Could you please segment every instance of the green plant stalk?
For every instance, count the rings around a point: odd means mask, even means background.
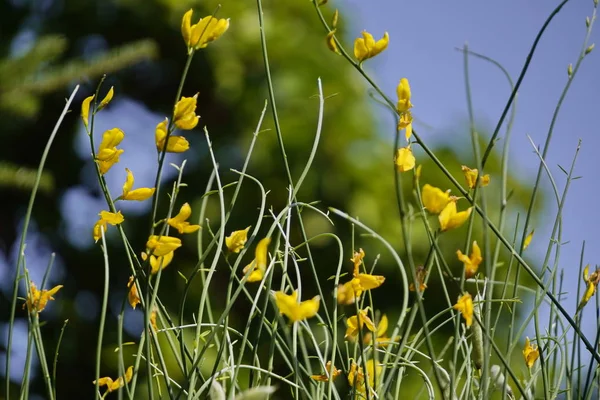
[[[57,383],[56,375],[58,360],[60,345],[61,345],[64,333],[69,320],[67,319],[64,323],[62,328],[58,339],[54,357],[52,375],[52,379],[54,391],[54,398],[57,398],[56,393],[56,381]]]
[[[46,160],[53,142],[60,126],[79,88],[78,84],[71,94],[64,107],[45,147],[41,157],[36,176],[34,186],[33,186],[24,220],[20,242],[16,266],[16,271],[13,286],[13,294],[11,304],[10,315],[8,325],[8,336],[6,348],[7,349],[5,368],[5,398],[10,400],[10,371],[11,359],[12,339],[16,309],[19,279],[21,272],[21,266],[24,261],[25,242],[35,199],[39,186]]]
[[[95,376],[95,398],[99,399],[99,389],[100,367],[103,339],[104,327],[105,325],[108,302],[109,288],[109,278],[110,274],[108,252],[105,237],[104,227],[101,227],[102,243],[102,249],[104,260],[104,287],[102,299],[102,304],[99,323],[97,344],[96,351]]]
[[[512,247],[508,241],[488,218],[482,212],[479,206],[475,205],[473,200],[432,151],[420,138],[417,132],[413,130],[413,135],[418,143],[434,163],[456,188],[474,207],[476,211],[480,214],[494,234],[502,243],[531,277],[537,285],[543,288],[544,284],[516,250]],[[576,325],[574,321],[567,312],[551,293],[547,291],[546,294],[573,328],[578,336],[581,337],[587,349],[592,353],[595,360],[600,363],[600,354],[594,353],[593,348],[589,341]],[[343,56],[348,59],[379,95],[383,98],[390,108],[395,108],[393,103],[373,81],[345,51],[336,38],[336,42]],[[326,21],[325,20],[315,1],[313,0],[318,14],[325,28],[330,31]],[[546,24],[553,18],[560,9],[553,12]],[[564,0],[560,7],[565,3],[569,0]]]

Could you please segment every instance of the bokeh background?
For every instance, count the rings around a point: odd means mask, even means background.
[[[93,243],[91,229],[104,203],[96,181],[87,138],[78,116],[80,101],[94,91],[100,77],[107,73],[106,86],[115,85],[116,97],[97,119],[96,133],[118,126],[126,133],[121,161],[107,175],[110,190],[118,195],[128,166],[135,174],[137,187],[153,185],[155,171],[154,126],[170,113],[186,54],[179,30],[182,14],[192,6],[202,16],[215,11],[218,1],[188,2],[171,0],[75,1],[39,1],[11,0],[0,3],[0,188],[2,195],[0,216],[0,374],[4,374],[5,340],[19,236],[35,168],[65,99],[77,83],[82,86],[52,148],[28,235],[27,266],[34,281],[40,282],[52,251],[57,255],[48,285],[63,284],[64,288],[43,314],[45,343],[52,354],[64,320],[69,318],[58,366],[58,397],[93,396],[94,360],[103,272],[100,248]],[[320,76],[327,97],[322,141],[313,167],[299,198],[346,210],[377,230],[403,253],[398,214],[393,194],[393,116],[369,97],[369,89],[356,71],[326,49],[322,27],[309,1],[264,1],[269,51],[284,138],[294,177],[299,177],[314,137],[317,118],[316,81]],[[389,49],[364,65],[381,87],[392,96],[399,78],[410,78],[417,130],[458,178],[461,164],[472,163],[467,117],[462,52],[455,50],[465,45],[502,63],[515,80],[537,32],[557,2],[419,2],[331,0],[323,11],[330,17],[334,8],[340,8],[340,34],[349,49],[363,28],[380,38],[388,30],[391,39]],[[237,179],[229,168],[240,169],[267,95],[255,2],[222,0],[219,17],[231,17],[231,27],[224,37],[196,56],[183,92],[187,97],[199,92],[200,126],[207,126],[225,182]],[[565,181],[558,164],[568,168],[580,137],[583,141],[576,170],[583,178],[574,182],[565,211],[560,266],[565,269],[566,289],[575,289],[582,240],[588,239],[584,261],[593,264],[600,254],[594,231],[600,220],[597,210],[598,118],[600,107],[600,60],[594,50],[582,64],[558,118],[547,163],[562,187]],[[510,155],[511,219],[525,210],[539,161],[527,136],[537,145],[543,144],[556,103],[567,80],[567,64],[575,63],[585,36],[585,17],[592,14],[592,0],[571,0],[554,20],[541,41],[520,92]],[[470,59],[470,76],[477,128],[485,137],[493,129],[511,90],[499,70],[479,60]],[[267,201],[278,211],[287,200],[286,180],[269,112],[249,169],[270,191]],[[116,318],[125,297],[128,272],[118,238],[109,235],[111,259],[111,297],[102,375],[115,375]],[[190,185],[179,196],[197,208],[211,169],[203,133],[200,128],[186,134],[193,149],[181,156],[168,155],[168,162],[188,161],[184,180]],[[532,221],[537,233],[526,256],[537,267],[545,251],[557,206],[549,195],[539,201]],[[196,264],[195,240],[190,237],[160,281],[164,293],[179,293],[184,285],[176,270],[188,276]],[[146,240],[150,202],[120,205],[128,221],[125,228],[133,244],[141,249]],[[245,187],[228,226],[232,231],[256,223],[259,192],[249,185]],[[379,267],[389,279],[373,296],[392,317],[401,284],[388,256],[383,251]],[[26,338],[26,314],[18,312],[10,376],[15,385],[22,379]],[[317,215],[304,214],[309,235],[331,230],[343,238],[346,262],[352,254],[350,226],[339,219],[333,228]],[[334,273],[339,255],[330,241],[315,242],[315,255],[323,282]],[[447,189],[450,184],[417,149],[418,163],[423,163],[423,180]],[[126,341],[139,339],[142,312],[126,311]],[[428,250],[424,232],[414,229],[415,262],[423,263]],[[446,307],[443,298],[435,298],[436,278],[432,279],[427,304],[431,313]],[[458,234],[444,238],[443,247],[450,255],[465,243]],[[382,248],[368,239],[357,238],[357,247],[366,248],[370,262]],[[489,190],[492,213],[497,212],[498,183],[493,182]],[[242,303],[231,319],[245,321],[250,306]],[[226,284],[228,274],[225,270],[215,278],[215,294]],[[488,173],[499,174],[499,154],[491,158]],[[179,296],[162,296],[175,315]],[[217,225],[216,203],[210,203],[207,217]],[[176,170],[167,166],[164,182],[168,188]],[[577,300],[569,295],[565,306],[574,312]],[[31,393],[44,393],[39,378]],[[198,298],[200,282],[190,301]],[[461,266],[450,257],[455,272]],[[311,283],[307,282],[306,296],[311,295]],[[215,296],[215,310],[223,306]],[[593,31],[591,42],[600,37]]]

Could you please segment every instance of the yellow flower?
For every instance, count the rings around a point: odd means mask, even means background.
[[[100,218],[95,224],[93,230],[93,237],[96,243],[102,236],[101,232],[101,228],[103,228],[106,234],[108,224],[115,226],[123,222],[124,218],[120,211],[116,213],[105,211],[101,211],[99,214]]]
[[[119,162],[119,157],[125,150],[115,148],[124,139],[124,132],[117,128],[113,128],[104,132],[103,137],[96,155],[96,162],[97,162],[102,175],[106,173],[113,165]]]
[[[472,325],[473,319],[473,304],[471,295],[468,292],[458,299],[457,303],[453,307],[454,309],[460,312],[465,320],[466,326],[469,327]]]
[[[399,117],[397,129],[400,130],[405,129],[405,137],[408,142],[409,140],[412,135],[412,124],[413,120],[412,113],[409,111],[400,114],[400,117]]]
[[[30,292],[28,292],[26,301],[23,306],[23,310],[26,306],[30,314],[33,310],[34,312],[39,313],[43,311],[50,300],[54,300],[53,294],[54,296],[64,285],[58,285],[49,290],[38,290],[35,284],[30,280]]]
[[[419,283],[419,291],[424,291],[427,287],[425,280],[427,273],[426,269],[422,266],[418,266],[416,270],[416,274],[417,280]],[[409,291],[415,291],[415,287],[414,283],[410,283],[409,287]]]
[[[101,110],[102,109],[110,103],[114,95],[114,86],[113,88],[112,85],[107,94],[101,102],[98,108],[98,110]]]
[[[191,225],[187,220],[191,215],[191,207],[187,202],[182,205],[178,214],[174,217],[168,219],[167,223],[174,228],[177,229],[180,234],[189,233],[195,232],[200,229],[200,225]]]
[[[395,160],[395,164],[400,172],[405,172],[411,170],[415,167],[415,158],[410,147],[411,146],[407,146],[397,150]]]
[[[586,265],[583,272],[583,280],[587,283],[586,290],[580,303],[577,310],[581,310],[587,303],[595,293],[597,286],[600,281],[600,269],[598,269],[590,275],[589,272],[589,265]]]
[[[207,47],[207,44],[219,38],[222,34],[226,32],[229,26],[229,19],[218,19],[212,16],[208,16],[199,20],[196,24],[192,25],[191,21],[193,10],[191,9],[185,13],[182,19],[181,31],[185,43],[190,50],[193,48],[198,49]]]
[[[329,49],[333,52],[337,54],[340,54],[335,38],[336,29],[332,29],[327,35],[326,40],[327,45]]]
[[[320,297],[318,296],[311,299],[299,303],[298,300],[297,291],[293,291],[292,295],[288,295],[281,291],[274,292],[275,301],[281,315],[285,315],[293,322],[299,321],[314,317],[318,311],[320,303]]]
[[[197,99],[198,93],[192,97],[182,97],[176,104],[174,110],[174,122],[176,127],[183,130],[189,130],[195,128],[198,122],[199,117],[195,112],[197,103]]]
[[[149,261],[151,268],[151,274],[155,274],[160,270],[158,269],[163,269],[167,267],[171,262],[174,256],[174,251],[172,251],[163,256],[157,257],[150,254]],[[141,255],[143,260],[146,261],[148,258],[148,254],[142,251]]]
[[[355,39],[354,46],[354,54],[356,59],[360,62],[373,57],[377,55],[386,49],[388,45],[389,41],[389,34],[385,31],[383,38],[376,42],[371,34],[366,31],[362,31],[362,36],[364,37]]]
[[[354,256],[351,260],[354,264],[353,279],[350,281],[352,285],[353,292],[355,297],[360,297],[363,291],[374,289],[382,285],[385,280],[385,276],[373,275],[364,273],[360,273],[360,267],[365,254],[362,248],[358,252],[354,252]]]
[[[355,340],[359,334],[359,330],[363,328],[366,324],[367,329],[371,331],[371,332],[375,331],[375,327],[372,321],[368,315],[368,308],[359,311],[359,313],[347,319],[347,328],[345,336],[346,339]]]
[[[93,95],[84,99],[82,103],[81,110],[81,117],[86,128],[88,127],[89,119],[90,104],[92,100],[93,100],[95,96]]]
[[[338,284],[337,296],[337,300],[338,304],[345,305],[349,305],[354,303],[356,299],[356,296],[353,288],[353,284],[352,280],[351,280],[343,284]]]
[[[165,147],[165,141],[167,138],[167,129],[168,119],[166,118],[156,126],[155,133],[155,141],[157,149],[160,152],[164,151],[172,153],[181,153],[187,151],[189,148],[189,143],[185,137],[181,136],[176,136],[170,135],[166,143],[166,150]]]
[[[103,377],[98,380],[98,386],[107,386],[107,392],[112,392],[122,387],[127,383],[131,381],[133,374],[133,366],[130,366],[126,371],[124,377],[119,377],[116,381],[109,377]],[[94,379],[93,383],[95,386],[96,382]]]
[[[129,289],[128,295],[128,299],[129,303],[133,309],[135,309],[137,305],[141,303],[141,299],[140,299],[138,290],[137,289],[137,285],[135,284],[135,280],[133,276],[130,276],[127,286]]]
[[[523,250],[525,250],[530,244],[532,240],[534,234],[534,230],[532,230],[526,237],[523,244]]]
[[[151,254],[157,257],[162,257],[172,252],[181,246],[181,240],[175,237],[151,235],[148,240],[146,244],[147,249],[151,250]]]
[[[475,188],[478,178],[478,169],[472,169],[468,167],[463,165],[461,168],[465,177],[468,187],[471,189]],[[486,174],[481,177],[480,181],[480,185],[483,187],[487,186],[490,182],[490,178],[489,174]]]
[[[142,201],[147,199],[153,195],[155,191],[155,188],[142,188],[131,190],[133,186],[134,182],[134,177],[132,172],[126,167],[127,176],[126,181],[123,186],[123,192],[119,199],[124,200],[129,200]]]
[[[385,346],[393,342],[397,342],[399,339],[399,337],[392,339],[389,337],[387,337],[388,323],[388,317],[384,314],[381,318],[379,322],[376,327],[375,337],[375,344],[379,346]],[[366,346],[371,343],[373,335],[371,332],[367,332],[363,337],[363,342]]]
[[[348,379],[349,385],[353,388],[358,392],[364,395],[366,394],[365,378],[363,368],[358,366],[353,362],[351,366],[350,370],[348,374]],[[366,362],[366,367],[370,391],[373,395],[375,392],[375,380],[379,381],[381,377],[383,367],[379,365],[375,366],[374,360],[371,359]]]
[[[399,114],[405,113],[409,111],[413,106],[411,102],[411,89],[407,78],[402,78],[399,83],[397,87],[397,93],[398,99],[397,106],[397,110]]]
[[[425,183],[422,190],[422,201],[425,209],[430,213],[434,214],[438,214],[442,212],[446,206],[450,201],[450,189],[444,192],[440,189]]]
[[[331,370],[331,379],[332,381],[336,379],[341,373],[342,371],[333,366],[333,370],[331,360],[326,363],[325,369],[325,373],[320,375],[311,375],[311,378],[319,382],[328,382],[329,380],[329,374]]]
[[[255,251],[255,259],[242,270],[245,275],[248,271],[252,271],[249,275],[247,281],[250,282],[254,282],[261,281],[263,278],[266,270],[268,258],[268,247],[271,241],[271,238],[263,238],[257,245]]]
[[[457,255],[458,259],[464,263],[465,273],[465,277],[468,279],[472,277],[477,273],[479,266],[483,260],[481,255],[481,251],[476,241],[473,241],[472,251],[470,257],[464,254],[459,250],[457,250]]]
[[[528,368],[532,368],[533,365],[540,355],[537,345],[532,345],[530,344],[530,340],[527,336],[525,346],[523,350],[523,354],[525,362]]]
[[[466,211],[457,212],[456,204],[457,198],[450,198],[449,202],[438,216],[440,225],[442,231],[445,231],[459,227],[467,220],[471,213],[473,207],[468,208]]]
[[[242,230],[233,231],[225,240],[226,245],[229,251],[233,253],[238,253],[242,250],[244,246],[247,241],[247,235],[249,231],[250,227],[249,225],[246,229]]]
[[[151,313],[149,317],[150,326],[152,327],[154,331],[158,331],[157,322],[157,312],[155,308]]]

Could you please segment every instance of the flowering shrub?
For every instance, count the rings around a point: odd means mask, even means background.
[[[411,386],[406,376],[420,376],[425,383],[418,395],[431,398],[490,398],[495,391],[508,398],[560,397],[562,393],[590,393],[597,388],[597,372],[590,370],[584,387],[579,379],[585,371],[574,365],[575,351],[569,354],[568,332],[572,337],[573,348],[599,363],[599,349],[580,330],[582,314],[600,282],[600,270],[583,269],[582,285],[586,286],[576,312],[563,308],[554,268],[551,279],[537,272],[522,256],[534,236],[526,222],[520,242],[506,237],[518,231],[504,230],[505,206],[497,216],[487,212],[485,197],[497,181],[506,186],[506,172],[496,177],[486,172],[486,165],[497,138],[496,130],[482,154],[477,133],[472,131],[476,164],[461,167],[466,185],[460,183],[413,128],[412,89],[408,78],[399,77],[395,100],[385,95],[364,70],[362,65],[395,44],[386,31],[379,40],[365,30],[354,40],[352,53],[348,51],[342,38],[336,35],[340,15],[337,9],[328,25],[322,2],[313,0],[317,16],[323,23],[325,44],[333,54],[344,58],[370,83],[397,120],[395,156],[388,161],[395,175],[404,253],[360,220],[340,210],[300,199],[299,191],[317,149],[320,132],[299,180],[292,179],[279,126],[275,129],[289,180],[289,199],[283,210],[268,209],[267,190],[259,179],[248,174],[246,162],[235,182],[224,182],[210,137],[210,126],[204,126],[197,105],[202,93],[182,93],[192,58],[227,39],[230,20],[211,15],[195,19],[191,9],[181,17],[182,53],[189,58],[170,114],[156,122],[154,141],[157,153],[157,173],[154,187],[136,187],[133,170],[119,163],[128,134],[118,127],[97,133],[95,124],[118,93],[111,87],[106,93],[101,79],[95,94],[83,99],[80,110],[99,187],[107,204],[89,231],[104,257],[106,278],[99,332],[95,379],[95,397],[240,399],[247,398],[401,398]],[[107,303],[114,294],[108,291],[109,268],[129,268],[129,279],[120,283],[129,306],[143,316],[144,329],[133,342],[126,343],[118,332],[116,378],[101,377]],[[23,304],[42,369],[49,399],[58,398],[43,343],[40,320],[49,301],[61,301],[61,284],[49,290],[31,281],[23,262],[23,244],[15,281],[14,311],[20,282],[28,289]],[[167,153],[181,153],[194,158],[193,147],[182,133],[202,127],[214,174],[198,206],[183,192],[186,161],[172,166],[179,173],[174,182],[163,182]],[[317,264],[310,251],[311,241],[303,222],[303,214],[314,212],[329,223],[344,223],[360,233],[350,245],[331,233],[323,233],[339,242],[340,258],[336,274],[326,281],[318,279]],[[229,218],[242,185],[249,181],[261,191],[261,205],[254,225],[246,227]],[[148,234],[140,248],[126,235],[130,217],[118,207],[126,201],[152,202]],[[191,275],[185,276],[174,268],[185,243],[201,235],[210,239],[208,245],[197,239],[198,261]],[[536,325],[536,338],[524,337],[523,330],[543,300],[552,306],[552,316],[544,330]],[[428,257],[419,266],[412,254],[411,230],[419,228],[427,234]],[[364,251],[361,246],[371,240],[377,241],[393,258],[395,271],[380,269],[379,256]],[[184,293],[160,292],[162,275],[179,273],[187,285]],[[111,264],[107,235],[117,236],[129,265]],[[445,187],[433,186],[420,158],[430,158],[448,181]],[[127,174],[121,193],[111,193],[105,178],[117,168],[124,168]],[[220,219],[217,226],[204,218],[206,200],[217,196]],[[403,288],[396,298],[381,300],[375,291],[394,280]],[[426,307],[425,296],[444,296],[446,307],[434,316]],[[210,293],[218,267],[229,274],[225,292]],[[245,322],[230,321],[230,311],[241,304],[251,307]],[[441,249],[456,235],[464,236],[465,248],[452,248],[452,259]],[[162,301],[163,296],[180,297],[179,319]],[[321,127],[325,96],[318,80],[319,123]],[[509,254],[508,273],[500,275],[501,249]],[[536,293],[532,312],[524,305],[524,291]],[[198,304],[192,304],[187,295],[191,287],[201,292]],[[518,275],[528,275],[536,286],[532,289],[522,285]],[[229,186],[236,188],[230,205],[225,204],[224,194]],[[261,126],[255,131],[247,158],[249,163]],[[516,310],[530,315],[522,325],[516,318]],[[270,97],[274,98],[273,81],[267,68]],[[593,50],[592,44],[583,49],[579,62]],[[300,231],[302,240],[295,243],[292,229]],[[263,337],[269,337],[268,348],[258,346]],[[160,203],[168,203],[167,212],[161,215]],[[522,357],[514,355],[517,347],[522,348]],[[128,318],[123,308],[118,319]],[[393,315],[382,310],[394,306]],[[577,72],[569,68],[568,80]],[[123,349],[133,346],[132,355]]]

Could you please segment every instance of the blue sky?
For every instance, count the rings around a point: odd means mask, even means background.
[[[400,77],[407,77],[411,82],[415,117],[424,123],[415,125],[422,138],[433,145],[438,141],[470,144],[468,130],[456,131],[457,122],[467,121],[467,114],[462,52],[454,50],[468,43],[469,49],[486,55],[502,63],[516,81],[534,39],[547,17],[560,2],[556,1],[520,1],[512,0],[499,2],[477,1],[443,2],[378,0],[347,0],[340,6],[341,20],[351,24],[352,37],[347,38],[347,45],[365,29],[379,39],[386,30],[390,36],[390,47],[376,58],[364,64],[382,88],[392,95]],[[598,122],[600,115],[600,49],[595,49],[585,59],[572,84],[558,118],[547,161],[561,191],[566,180],[557,165],[569,168],[579,139],[582,143],[575,174],[584,177],[573,182],[563,215],[563,240],[570,242],[562,246],[559,266],[565,270],[566,287],[573,294],[580,276],[578,272],[581,244],[585,239],[587,243],[584,261],[594,267],[600,258],[596,227],[600,224],[597,200],[600,191],[596,174],[600,169]],[[533,184],[539,163],[528,137],[537,145],[543,145],[556,104],[567,81],[567,65],[577,61],[586,35],[585,18],[593,13],[593,0],[572,0],[564,6],[544,34],[519,93],[517,113],[512,135],[511,170]],[[492,65],[472,58],[469,65],[475,116],[478,125],[493,129],[504,107],[510,93],[505,77]],[[542,215],[549,218],[532,221],[537,231],[530,249],[535,260],[543,260],[557,207],[554,202]],[[574,294],[564,303],[568,310],[574,311],[578,300]],[[382,119],[382,132],[393,132],[392,122],[386,117]],[[589,313],[587,335],[595,334],[595,319]],[[593,30],[589,43],[600,42],[600,33]],[[544,187],[549,190],[548,179],[544,178]]]

